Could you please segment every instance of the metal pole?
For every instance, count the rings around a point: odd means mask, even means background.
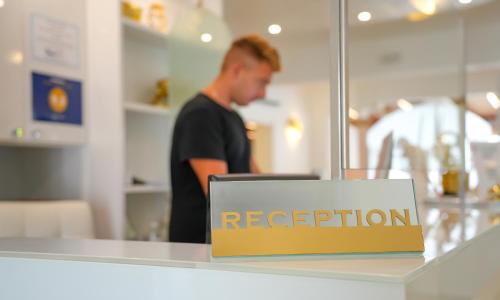
[[[462,50],[459,63],[461,68],[459,68],[460,87],[458,104],[459,110],[459,138],[460,158],[459,181],[459,192],[460,212],[461,234],[461,240],[465,242],[466,210],[465,208],[466,204],[466,165],[465,155],[466,139],[466,116],[467,108],[466,110],[467,76],[467,57],[465,21],[463,14],[459,14],[459,34],[461,39],[460,42],[460,47]]]
[[[332,179],[344,179],[344,171],[349,167],[348,136],[348,86],[347,28],[348,24],[347,15],[347,0],[332,0],[330,3],[330,18],[331,22],[330,31],[330,48],[331,58],[330,75],[331,107],[331,175]]]

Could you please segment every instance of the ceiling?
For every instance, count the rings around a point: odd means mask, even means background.
[[[287,69],[277,76],[275,82],[295,82],[309,80],[328,79],[329,70],[327,62],[329,58],[330,4],[339,2],[333,0],[223,0],[223,15],[234,37],[256,32],[269,39],[273,45],[277,47],[282,55],[283,64]],[[385,34],[399,28],[403,25],[411,25],[411,22],[401,22],[408,14],[418,12],[416,5],[420,3],[435,2],[437,10],[436,14],[444,16],[458,9],[473,11],[472,8],[477,8],[486,3],[500,0],[474,0],[466,5],[461,4],[456,0],[346,0],[348,4],[349,24],[358,33],[367,32],[369,38],[374,38],[372,29],[376,27]],[[371,11],[373,20],[364,23],[357,20],[357,14],[362,11]],[[272,36],[267,31],[267,26],[276,23],[280,24],[282,28],[281,34]],[[410,35],[412,29],[405,29]],[[433,21],[441,18],[429,18]]]
[[[275,23],[280,24],[284,30],[282,34],[287,35],[291,33],[298,33],[315,31],[320,30],[328,30],[329,26],[329,0],[254,0],[250,1],[240,0],[226,0],[224,3],[224,16],[235,36],[251,32],[267,34],[267,25]]]
[[[251,32],[267,34],[267,26],[274,23],[280,24],[283,29],[282,35],[292,35],[329,30],[329,7],[331,0],[226,0],[224,4],[224,16],[235,36]],[[474,0],[469,4],[461,4],[456,0],[348,0],[348,13],[351,26],[384,22],[407,18],[409,14],[418,12],[417,7],[429,2],[435,2],[437,14],[459,9],[468,9],[491,1],[493,0]],[[372,15],[372,20],[368,23],[363,23],[357,20],[357,14],[362,11],[369,11]]]
[[[224,16],[234,37],[250,33],[258,33],[270,39],[272,43],[279,49],[282,56],[284,71],[275,78],[275,83],[290,83],[319,80],[325,80],[329,77],[328,50],[328,34],[330,26],[330,3],[334,0],[224,0]],[[389,30],[395,30],[403,24],[410,24],[410,22],[394,22],[400,20],[407,19],[408,15],[417,12],[416,4],[432,1],[436,2],[436,14],[446,18],[446,14],[459,10],[474,12],[476,8],[484,12],[488,7],[478,7],[489,2],[500,2],[500,0],[473,0],[470,4],[464,5],[455,0],[347,0],[349,6],[348,13],[350,26],[357,28],[356,32],[366,32],[371,39],[378,39],[373,35],[375,26],[385,33]],[[484,93],[478,93],[470,103],[475,103],[477,111],[489,116],[492,112],[490,105],[486,102]],[[275,22],[281,25],[283,29],[282,33],[277,36],[272,36],[267,33],[267,27]],[[369,11],[372,15],[372,21],[365,23],[357,21],[357,14],[362,11]],[[410,35],[415,33],[410,25],[404,31]],[[498,78],[498,69],[493,75],[486,74],[492,78]],[[440,51],[432,51],[434,57]],[[432,31],[432,35],[438,35],[437,31]],[[370,48],[371,53],[378,49]],[[479,79],[483,82],[484,78]]]

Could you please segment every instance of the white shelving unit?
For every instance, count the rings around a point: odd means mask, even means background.
[[[126,35],[132,38],[142,41],[146,43],[156,45],[154,46],[167,47],[167,37],[168,37],[166,33],[161,32],[151,29],[144,25],[131,20],[125,17],[122,17],[122,25]]]
[[[129,186],[125,186],[125,192],[128,194],[139,194],[158,193],[167,193],[171,190],[166,186],[162,186],[142,185],[133,185]]]
[[[125,110],[128,112],[134,112],[144,114],[146,114],[164,116],[166,117],[171,115],[171,113],[168,109],[164,108],[156,107],[146,104],[142,103],[134,103],[128,102],[130,103],[125,103]]]
[[[144,25],[122,17],[123,104],[125,133],[125,181],[123,193],[125,201],[124,208],[128,227],[125,231],[125,238],[144,240],[151,236],[151,230],[156,230],[161,239],[166,239],[168,219],[170,204],[169,156],[172,115],[168,109],[153,106],[149,103],[154,95],[157,81],[169,77],[167,35],[149,28]],[[147,181],[159,182],[159,185],[130,185],[132,176]]]
[[[113,239],[150,239],[152,229],[160,229],[160,237],[166,238],[171,193],[170,189],[169,156],[174,115],[170,110],[149,105],[154,95],[157,81],[164,78],[170,79],[173,96],[180,99],[187,99],[187,95],[179,92],[180,87],[172,82],[184,82],[185,77],[190,84],[196,83],[197,87],[190,87],[190,91],[197,89],[211,79],[218,69],[225,48],[216,46],[216,38],[210,46],[201,42],[198,35],[191,32],[168,34],[156,31],[123,17],[121,12],[121,0],[106,1],[86,0],[87,18],[87,39],[88,75],[86,87],[87,97],[91,103],[88,110],[89,141],[86,150],[84,171],[87,175],[84,192],[92,205],[98,238]],[[194,1],[164,0],[171,28],[189,29],[194,24],[205,30],[212,28],[200,14],[193,14]],[[222,2],[218,0],[208,0],[204,2],[221,15]],[[132,176],[152,184],[142,186],[132,185]],[[214,47],[220,52],[214,61]],[[173,106],[180,104],[170,100]]]

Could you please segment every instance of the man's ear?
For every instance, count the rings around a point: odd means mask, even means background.
[[[240,75],[244,68],[244,64],[242,63],[236,63],[232,66],[231,70],[232,74],[234,77],[238,77]]]

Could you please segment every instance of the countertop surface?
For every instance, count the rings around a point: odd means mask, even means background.
[[[404,282],[413,278],[426,269],[445,260],[449,257],[459,254],[464,249],[486,239],[498,239],[500,235],[500,226],[493,224],[491,216],[484,212],[474,210],[468,212],[465,221],[461,222],[456,219],[453,212],[431,207],[424,215],[425,252],[421,254],[338,255],[300,255],[294,256],[233,258],[215,259],[210,256],[210,245],[196,244],[107,240],[48,239],[29,238],[31,239],[9,238],[0,239],[0,257],[8,257],[62,260],[144,265],[162,267],[173,267],[273,274],[314,277],[385,282]],[[460,230],[464,224],[467,231]]]

